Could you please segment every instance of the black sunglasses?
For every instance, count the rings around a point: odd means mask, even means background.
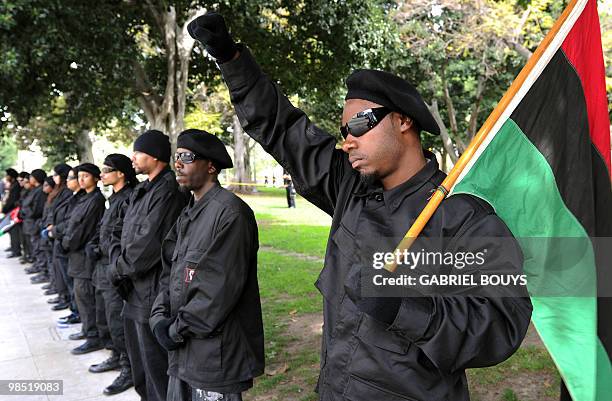
[[[367,109],[358,113],[348,121],[345,125],[340,127],[342,137],[346,139],[349,134],[355,137],[360,137],[372,129],[387,115],[392,111],[385,107],[378,107],[376,108]]]
[[[111,173],[117,171],[117,169],[108,167],[105,167],[101,169],[101,173],[106,174]]]
[[[174,156],[174,161],[179,161],[179,160],[184,164],[188,164],[192,163],[196,160],[200,159],[204,159],[193,152],[176,152]]]

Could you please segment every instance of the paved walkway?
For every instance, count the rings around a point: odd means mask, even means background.
[[[63,395],[36,395],[0,396],[0,400],[15,401],[81,400],[134,401],[140,400],[133,388],[123,393],[113,396],[104,396],[101,391],[114,380],[119,371],[114,371],[96,374],[89,373],[88,368],[91,364],[100,362],[110,356],[110,351],[104,350],[77,356],[70,354],[71,349],[83,342],[67,340],[69,335],[80,330],[80,325],[74,325],[68,328],[58,328],[56,324],[57,319],[68,314],[66,310],[57,312],[52,311],[46,301],[51,297],[42,295],[41,285],[31,285],[29,276],[23,272],[24,266],[15,259],[6,259],[4,250],[9,246],[9,235],[0,238],[0,307],[2,311],[0,322],[0,380],[63,380]]]

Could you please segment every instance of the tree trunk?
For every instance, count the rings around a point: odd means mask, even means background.
[[[440,134],[444,148],[450,157],[454,164],[458,160],[458,156],[455,149],[453,142],[450,137],[447,129],[441,117],[438,106],[437,100],[433,99],[431,106],[428,105],[429,110],[436,121],[440,129]]]
[[[196,16],[205,12],[205,8],[197,8],[191,11],[182,25],[178,24],[175,6],[164,7],[163,5],[156,7],[151,1],[147,1],[147,5],[156,22],[157,28],[161,30],[164,41],[164,53],[166,57],[166,80],[163,96],[157,93],[149,81],[144,68],[140,65],[135,65],[135,85],[139,93],[138,99],[151,129],[159,129],[169,136],[173,153],[176,148],[176,139],[179,133],[184,130],[184,121],[186,106],[186,98],[190,58],[195,42],[187,32],[188,23]]]
[[[234,182],[239,183],[232,186],[235,191],[245,193],[252,192],[252,187],[247,185],[239,185],[243,183],[251,183],[249,152],[248,139],[250,138],[245,134],[236,115],[234,115],[232,120],[234,151]]]
[[[75,140],[77,147],[77,156],[80,163],[86,163],[84,162],[94,163],[94,159],[92,149],[92,142],[89,136],[89,129],[81,129],[76,136]]]

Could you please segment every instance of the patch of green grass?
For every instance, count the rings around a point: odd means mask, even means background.
[[[322,311],[322,299],[314,284],[321,268],[320,264],[279,255],[271,252],[260,251],[258,257],[258,277],[260,288],[264,326],[266,361],[267,367],[287,363],[288,371],[271,376],[264,375],[256,379],[254,388],[247,393],[251,396],[268,393],[273,391],[279,395],[279,400],[286,398],[286,394],[297,394],[304,393],[305,400],[316,399],[311,397],[318,373],[319,349],[300,349],[291,356],[287,350],[289,344],[295,340],[285,333],[287,323],[291,316],[317,312]],[[303,386],[292,381],[292,377],[298,377]]]
[[[506,388],[503,393],[502,396],[502,400],[505,401],[520,401],[518,397],[515,392],[511,389]]]
[[[290,225],[286,223],[276,222],[270,222],[269,224],[261,225],[259,232],[261,245],[268,246],[287,251],[295,252],[318,257],[323,258],[325,254],[326,246],[329,233],[329,227],[322,226],[302,225]]]

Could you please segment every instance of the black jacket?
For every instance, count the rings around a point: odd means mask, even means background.
[[[84,195],[85,191],[81,190],[75,193],[74,193],[67,188],[64,188],[54,199],[52,203],[52,212],[47,223],[53,225],[51,232],[51,236],[54,240],[58,240],[57,244],[60,244],[66,229],[70,216],[71,211],[77,203],[80,197]]]
[[[238,59],[220,65],[239,119],[246,132],[263,146],[290,174],[299,193],[333,217],[323,270],[315,284],[324,297],[324,329],[318,390],[322,400],[383,400],[460,401],[469,399],[465,369],[493,365],[503,361],[519,347],[530,321],[531,304],[528,298],[495,298],[468,296],[434,296],[423,298],[404,298],[392,324],[388,325],[361,311],[347,294],[347,290],[355,293],[361,266],[354,259],[369,240],[389,236],[403,236],[426,204],[429,197],[445,176],[438,168],[435,158],[431,158],[424,168],[408,181],[389,191],[360,184],[359,173],[351,168],[347,155],[336,147],[336,140],[310,122],[302,111],[292,106],[276,85],[262,73],[248,50],[244,47]],[[487,203],[468,195],[456,195],[444,200],[420,236],[434,238],[454,238],[458,244],[476,236],[506,237],[510,239],[511,258],[486,267],[522,272],[522,254],[511,233]],[[501,249],[490,249],[493,255]]]
[[[49,235],[52,245],[54,257],[62,257],[67,258],[68,256],[61,245],[61,240],[70,217],[70,213],[80,197],[84,194],[84,191],[79,191],[74,193],[65,187],[61,191],[52,201],[48,215],[43,224],[46,227],[53,224],[53,227]]]
[[[42,218],[47,195],[43,192],[42,185],[41,185],[29,191],[23,201],[21,206],[20,213],[24,221],[24,233],[31,235],[38,233],[41,218]]]
[[[94,272],[94,282],[96,287],[107,289],[112,288],[108,276],[110,270],[108,266],[116,261],[121,251],[121,236],[124,216],[128,205],[128,200],[134,188],[126,185],[118,192],[112,194],[108,200],[108,207],[104,212],[93,238],[87,245],[89,248],[89,253],[93,259],[99,261]]]
[[[147,180],[137,185],[130,196],[123,223],[121,238],[121,251],[115,262],[111,266],[111,273],[114,282],[127,279],[131,280],[134,288],[129,295],[123,311],[125,317],[143,323],[147,323],[150,316],[151,308],[158,292],[159,286],[158,282],[162,271],[161,256],[161,245],[164,238],[174,223],[178,215],[187,202],[187,196],[179,190],[173,171],[168,167],[151,181]]]
[[[99,188],[95,188],[91,193],[84,193],[80,196],[72,209],[61,240],[61,245],[65,252],[69,254],[69,263],[68,274],[74,278],[91,279],[93,271],[93,261],[87,256],[85,247],[94,235],[98,224],[104,212],[105,206],[105,199]]]
[[[169,374],[189,383],[194,387],[221,392],[244,391],[252,385],[251,379],[263,373],[264,365],[263,327],[257,276],[258,232],[254,214],[247,204],[235,195],[217,185],[208,192],[197,203],[193,201],[184,209],[163,243],[162,252],[163,271],[159,292],[151,313],[150,324],[152,328],[164,317],[177,317],[169,329],[170,337],[180,334],[185,340],[185,345],[177,350],[169,352]]]
[[[21,188],[15,179],[10,186],[9,192],[5,199],[3,203],[2,212],[3,214],[7,214],[17,207],[18,208],[21,195]]]

